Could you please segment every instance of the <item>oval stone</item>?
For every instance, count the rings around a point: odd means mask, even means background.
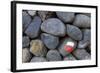
[[[41,30],[47,33],[57,36],[64,36],[65,34],[65,28],[66,30],[65,26],[59,19],[55,18],[51,18],[46,20],[42,23],[41,28]]]
[[[47,60],[43,57],[33,57],[30,62],[46,62]]]

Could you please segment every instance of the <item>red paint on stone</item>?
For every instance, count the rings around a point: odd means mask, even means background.
[[[64,47],[65,51],[69,52],[70,54],[73,50],[73,47],[71,46],[65,45]]]

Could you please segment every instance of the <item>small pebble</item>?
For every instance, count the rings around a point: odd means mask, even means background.
[[[29,15],[34,16],[36,13],[37,12],[33,10],[29,10],[28,13]]]
[[[43,42],[41,40],[37,39],[36,40],[32,40],[30,44],[31,48],[30,46],[30,51],[33,55],[38,56],[45,56],[47,52],[47,50],[44,46]]]
[[[30,62],[46,62],[47,60],[43,57],[33,57]]]
[[[70,54],[64,58],[64,61],[71,61],[72,59],[72,61],[77,59],[71,54]]]
[[[91,21],[90,17],[86,16],[88,15],[81,14],[77,14],[75,17],[75,19],[73,23],[73,25],[78,26],[76,27],[86,28],[91,26],[90,23],[91,25]]]
[[[56,12],[57,16],[64,22],[67,23],[72,23],[74,19],[75,15],[75,13],[71,12]]]
[[[41,18],[37,16],[35,16],[33,20],[26,30],[25,33],[25,35],[26,33],[28,37],[29,36],[31,38],[35,38],[39,35],[41,23]]]
[[[60,53],[56,50],[49,50],[46,56],[47,60],[52,61],[61,61],[62,58],[61,57]]]
[[[66,25],[67,29],[67,35],[69,36],[75,40],[81,40],[82,38],[82,32],[78,27],[71,25],[68,24]]]
[[[52,49],[54,49],[58,46],[59,42],[59,38],[50,34],[42,33],[41,36],[41,38],[47,48]]]
[[[59,19],[55,18],[51,18],[46,20],[42,23],[41,28],[41,30],[47,33],[57,36],[64,36],[66,33],[66,29],[64,23],[62,23]]]

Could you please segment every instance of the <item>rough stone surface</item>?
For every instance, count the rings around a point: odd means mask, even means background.
[[[77,59],[82,60],[86,60],[91,59],[91,55],[84,49],[76,49],[73,53],[73,54]]]
[[[58,46],[59,42],[59,38],[49,34],[43,33],[41,34],[41,38],[47,48],[52,49],[54,49]]]
[[[24,48],[29,46],[30,40],[28,36],[23,36],[22,41],[22,47]]]
[[[31,22],[32,20],[30,16],[24,11],[23,13],[22,11],[22,21],[23,27],[23,31],[26,29]]]
[[[75,15],[75,13],[71,12],[56,12],[57,16],[64,22],[67,23],[72,23],[74,19]]]
[[[46,62],[47,60],[43,57],[33,57],[30,62]]]
[[[46,56],[47,60],[52,61],[60,61],[61,60],[61,56],[59,52],[56,50],[49,50]]]
[[[31,38],[35,38],[39,35],[41,23],[41,18],[37,16],[35,16],[33,20],[26,30],[25,33]]]
[[[71,54],[70,54],[64,58],[64,61],[71,61],[72,59],[72,61],[77,59]]]
[[[66,25],[67,29],[67,35],[68,35],[75,40],[81,40],[82,38],[82,32],[78,27],[71,25],[68,24]]]
[[[34,16],[36,13],[37,12],[33,10],[29,10],[28,13],[29,15]]]
[[[32,40],[30,44],[31,48],[30,46],[30,51],[33,55],[38,56],[45,56],[47,52],[47,50],[44,46],[43,42],[41,40],[35,39],[37,40]]]
[[[60,45],[58,49],[59,49],[60,54],[65,57],[66,56],[72,52],[73,50],[74,52],[75,47],[76,49],[77,42],[73,40],[70,38],[65,38]],[[72,51],[67,51],[66,50],[64,46],[69,46],[65,44],[68,44],[68,42],[73,42],[75,44],[72,46]]]
[[[31,60],[32,56],[29,51],[28,48],[23,48],[22,51],[22,61],[23,63],[28,62]]]
[[[91,38],[91,30],[89,29],[84,29],[83,32],[83,38],[80,42],[79,40],[78,47],[79,48],[85,48],[90,44]]]
[[[57,36],[64,36],[66,32],[65,33],[66,29],[65,26],[59,19],[55,18],[51,18],[46,20],[42,23],[41,28],[41,30],[47,33]]]
[[[86,16],[88,15],[81,14],[77,14],[73,23],[73,25],[84,28],[92,26],[89,24],[91,24],[91,20],[90,17]]]

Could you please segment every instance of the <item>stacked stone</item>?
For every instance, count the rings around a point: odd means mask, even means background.
[[[91,59],[91,15],[90,13],[86,13],[68,12],[61,12],[43,11],[25,10],[22,13],[22,20],[23,28],[22,45],[22,61],[23,63],[30,62],[42,62],[59,61],[66,61],[83,60],[87,60]]]

